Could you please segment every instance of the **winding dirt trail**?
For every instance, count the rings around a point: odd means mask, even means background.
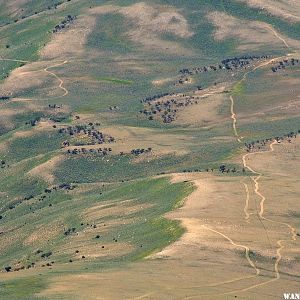
[[[59,76],[52,72],[47,69],[51,69],[65,64],[69,62],[66,60],[61,63],[56,64],[45,68],[43,70],[47,73],[53,76],[54,77],[60,82],[58,87],[65,92],[64,93],[62,96],[59,97],[63,97],[65,96],[70,92],[63,86],[64,84],[64,82]]]
[[[255,187],[254,191],[261,199],[260,206],[260,210],[259,214],[260,218],[264,219],[264,220],[278,224],[280,224],[288,227],[294,241],[296,240],[296,229],[289,224],[288,223],[276,221],[268,218],[264,217],[264,205],[266,198],[260,191],[259,182],[263,174],[256,171],[248,165],[246,159],[248,156],[267,153],[274,152],[274,145],[278,144],[276,140],[270,144],[270,150],[268,151],[264,151],[248,153],[243,156],[242,159],[244,167],[257,176],[255,176],[251,177],[255,185]]]
[[[261,199],[260,204],[260,210],[258,213],[258,217],[265,231],[270,244],[271,245],[267,230],[263,222],[263,220],[274,223],[287,226],[289,230],[292,237],[292,241],[296,241],[296,229],[289,224],[288,223],[280,222],[264,217],[264,205],[266,198],[260,191],[259,181],[262,176],[262,174],[256,171],[247,164],[246,158],[251,155],[252,155],[275,151],[273,145],[278,143],[275,141],[270,144],[270,151],[265,151],[249,153],[245,154],[242,158],[243,166],[256,176],[251,176],[251,178],[254,183],[255,188],[254,191],[257,196]],[[282,250],[285,248],[284,243],[287,240],[279,240],[276,242],[277,246],[276,254],[277,256],[274,266],[275,278],[270,280],[241,289],[215,295],[226,295],[238,292],[244,292],[255,288],[261,286],[265,285],[280,279],[279,264],[282,259]],[[230,108],[231,114],[232,124],[234,135],[240,144],[242,137],[239,136],[237,128],[237,116],[234,109],[235,104],[232,94],[230,97],[231,104]],[[246,80],[248,75],[253,72],[274,62],[281,59],[283,59],[287,56],[280,56],[282,57],[273,58],[268,61],[258,65],[251,70],[245,73],[242,78],[237,84],[240,84]],[[250,223],[250,215],[248,211],[249,205],[249,198],[250,194],[248,185],[242,181],[241,182],[245,187],[246,197],[244,211],[246,223]],[[281,40],[288,49],[291,50],[291,48],[286,41],[271,26],[267,26],[269,30],[271,30],[276,37]],[[287,54],[288,56],[292,54]],[[259,273],[255,276],[259,275]]]
[[[236,83],[239,84],[240,84],[247,79],[247,76],[257,70],[263,67],[270,65],[270,64],[279,60],[285,59],[287,57],[291,55],[291,53],[287,53],[289,54],[282,56],[273,58],[269,60],[258,65],[244,74],[241,80]]]
[[[287,48],[290,50],[291,50],[291,48],[284,38],[279,35],[278,33],[271,25],[267,24],[266,27],[273,33],[275,37],[282,41],[286,47]]]
[[[285,242],[292,241],[296,241],[297,234],[296,233],[296,229],[289,224],[284,222],[277,221],[264,217],[264,203],[266,199],[264,195],[260,191],[259,181],[262,176],[262,174],[256,171],[247,163],[246,158],[251,155],[269,153],[274,151],[274,145],[278,143],[275,141],[270,144],[270,151],[263,151],[244,154],[242,158],[245,169],[246,168],[254,174],[257,175],[251,177],[255,185],[255,192],[261,199],[260,207],[261,209],[259,213],[260,218],[266,221],[282,225],[284,225],[289,228],[289,238],[285,239],[279,239],[276,243],[277,247],[276,252],[276,260],[274,264],[274,269],[275,277],[266,281],[249,286],[245,288],[240,289],[236,289],[223,293],[216,293],[200,294],[192,296],[187,297],[186,299],[196,299],[200,297],[209,296],[222,296],[229,295],[237,293],[245,292],[262,286],[267,285],[280,279],[281,278],[280,274],[279,265],[282,259],[282,252],[285,247]],[[201,226],[207,230],[211,231],[220,235],[229,241],[233,245],[237,247],[244,248],[246,252],[246,257],[250,265],[255,269],[256,273],[255,275],[239,278],[241,279],[234,279],[215,284],[208,285],[214,287],[229,283],[232,283],[240,280],[244,280],[252,278],[257,276],[260,274],[260,270],[256,267],[249,256],[249,247],[242,245],[234,243],[231,238],[216,230],[207,227],[206,225]],[[246,217],[245,218],[249,216],[249,214],[245,213]]]
[[[250,248],[246,246],[239,244],[234,243],[232,239],[224,234],[216,230],[206,227],[208,226],[203,225],[203,229],[204,228],[220,235],[229,241],[233,245],[245,249],[245,256],[251,267],[255,269],[256,273],[255,275],[247,276],[216,283],[208,286],[215,287],[220,286],[226,284],[249,279],[256,277],[260,275],[260,271],[255,265],[251,259],[249,255]],[[281,251],[283,247],[280,243],[280,248],[277,249],[277,258],[274,267],[274,269],[277,277],[265,282],[261,283],[242,289],[235,290],[224,293],[214,294],[209,294],[197,295],[196,297],[203,296],[226,295],[238,292],[242,292],[247,291],[256,287],[270,283],[280,278],[278,267],[279,263],[281,259]],[[238,134],[237,123],[237,116],[234,109],[235,105],[234,99],[232,95],[230,97],[230,109],[232,122],[232,126],[234,135],[237,139],[238,143],[242,143],[242,137]],[[287,57],[283,56],[281,57],[273,58],[264,63],[260,64],[244,74],[242,78],[238,83],[239,84],[246,80],[248,75],[258,69],[267,66],[275,61]],[[245,221],[250,224],[250,213],[248,212],[249,206],[249,200],[250,196],[249,189],[248,185],[242,181],[241,182],[245,188],[246,196],[245,205],[244,207]],[[266,233],[266,235],[271,247],[271,244],[266,227],[265,226],[262,221],[261,211],[257,214],[259,215],[259,219]],[[191,299],[196,298],[192,296],[186,299]],[[261,201],[260,206],[262,207],[263,203]],[[278,241],[278,243],[282,241]],[[244,163],[244,156],[243,161]]]
[[[264,205],[266,198],[260,191],[259,181],[262,177],[262,173],[256,171],[248,164],[246,159],[247,157],[259,154],[269,153],[274,151],[273,145],[278,144],[276,140],[270,144],[270,151],[264,151],[248,153],[242,156],[243,166],[246,168],[256,176],[251,176],[252,181],[253,180],[255,187],[254,191],[256,195],[260,197],[261,201],[260,202],[260,210],[259,215],[260,219],[277,224],[283,225],[289,228],[289,234],[292,237],[285,240],[277,240],[276,244],[278,245],[276,252],[277,256],[276,261],[274,265],[274,271],[276,276],[275,278],[264,283],[267,284],[279,279],[280,279],[279,264],[282,258],[281,252],[285,248],[284,243],[286,241],[296,241],[296,229],[289,224],[284,222],[277,221],[264,217]],[[256,287],[260,285],[254,285],[246,289],[248,290]]]
[[[288,50],[292,50],[292,53],[289,53],[283,56],[273,58],[268,61],[258,65],[244,74],[242,78],[237,84],[239,84],[246,80],[248,75],[253,72],[260,68],[264,67],[272,63],[285,58],[291,55],[296,52],[288,45],[288,44],[285,39],[281,37],[273,27],[269,25],[266,25],[267,28],[272,31],[273,34],[281,41],[282,41],[287,48]]]
[[[207,287],[217,287],[223,285],[240,281],[248,279],[254,278],[260,275],[260,269],[257,268],[254,263],[249,256],[250,248],[244,245],[235,243],[231,238],[224,234],[218,231],[208,227],[206,225],[202,225],[202,228],[217,234],[221,236],[231,243],[233,246],[244,249],[245,251],[245,256],[250,266],[254,269],[255,273],[254,275],[239,277],[241,278],[236,278],[229,280],[212,284],[207,285]],[[184,298],[187,299],[191,299],[198,298],[202,296],[218,296],[230,294],[231,294],[236,292],[240,290],[235,290],[224,293],[218,293],[200,294],[192,296],[186,297]]]
[[[250,176],[255,186],[254,190],[255,194],[261,199],[260,204],[260,210],[258,214],[259,219],[265,230],[268,239],[270,244],[271,244],[266,228],[262,220],[274,223],[284,225],[289,228],[291,236],[292,241],[296,241],[296,229],[291,226],[290,224],[273,220],[265,217],[264,214],[264,205],[266,198],[260,191],[259,181],[263,174],[256,171],[247,163],[247,157],[254,155],[267,153],[275,151],[273,146],[278,143],[275,141],[270,144],[270,151],[264,151],[248,153],[242,156],[243,166],[256,176]],[[279,264],[282,259],[282,251],[285,247],[284,242],[288,240],[279,240],[275,243],[277,244],[277,248],[276,252],[277,258],[274,265],[275,278],[262,283],[253,285],[244,289],[236,290],[221,294],[216,295],[224,295],[231,294],[237,292],[244,292],[260,286],[268,284],[276,280],[280,279]],[[237,137],[237,141],[241,142],[237,129],[237,119],[236,114],[234,110],[234,100],[232,96],[230,96],[231,104],[231,118],[233,121],[232,125],[235,137]],[[244,210],[245,216],[246,221],[249,222],[250,214],[248,213],[249,195],[249,189],[247,183],[241,182],[244,186],[246,194],[246,198]],[[252,70],[245,74],[239,83],[244,81],[249,73],[269,64],[275,60],[280,59],[281,57],[269,61],[259,65]]]
[[[55,63],[54,65],[51,65],[41,70],[31,71],[30,71],[26,73],[38,72],[43,71],[52,76],[56,78],[59,82],[58,88],[62,90],[64,92],[63,95],[62,95],[58,97],[54,97],[54,98],[58,98],[65,97],[69,92],[64,86],[64,80],[59,77],[58,75],[51,71],[48,70],[56,67],[61,66],[68,63],[70,61],[66,60],[65,60],[59,63]],[[5,61],[11,61],[25,63],[30,63],[31,61],[15,59],[1,58],[0,56],[0,60]],[[30,100],[32,100],[31,98]]]
[[[212,232],[216,233],[220,235],[230,242],[232,245],[237,247],[242,248],[245,250],[245,256],[251,267],[255,270],[256,274],[245,278],[245,276],[243,279],[256,277],[257,276],[260,274],[260,271],[255,265],[251,259],[249,255],[249,251],[250,251],[249,247],[248,247],[244,245],[235,243],[231,238],[224,234],[216,230],[210,228],[205,225],[202,225],[203,228]],[[220,285],[220,283],[216,284],[214,286]],[[228,281],[225,283],[230,282],[234,282],[232,281]],[[234,281],[236,281],[235,279]]]

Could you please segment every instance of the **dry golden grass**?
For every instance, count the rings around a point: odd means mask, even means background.
[[[49,277],[49,285],[39,296],[53,298],[92,299],[231,299],[236,296],[240,299],[270,299],[279,298],[286,289],[296,291],[299,285],[298,271],[300,267],[300,249],[299,238],[295,238],[295,232],[299,233],[300,188],[297,180],[300,176],[299,161],[300,139],[274,146],[275,152],[258,153],[247,157],[247,164],[262,176],[254,173],[250,176],[219,176],[213,173],[203,173],[173,174],[172,182],[191,181],[197,189],[186,199],[183,207],[167,214],[167,218],[180,221],[186,232],[178,241],[144,260],[119,269],[105,270],[100,273],[62,274]],[[86,49],[87,35],[95,29],[97,17],[109,13],[120,14],[136,25],[123,34],[134,42],[143,45],[146,50],[188,55],[193,53],[176,42],[164,40],[163,34],[171,34],[182,39],[192,37],[194,33],[182,13],[173,7],[165,5],[149,5],[145,1],[129,6],[104,5],[89,9],[84,17],[79,17],[72,27],[54,36],[52,40],[41,52],[41,62],[28,64],[14,71],[1,87],[0,93],[7,94],[10,90],[21,91],[25,89],[42,88],[47,79],[50,83],[49,96],[61,95],[63,80],[44,69],[49,66],[49,60],[55,60],[52,66],[66,59],[75,63],[84,55],[90,58],[100,54]],[[129,224],[134,220],[132,215],[150,207],[146,204],[136,205],[131,198],[115,204],[108,201],[83,211],[82,219],[97,225],[96,229],[88,227],[80,232],[75,232],[71,239],[57,249],[59,253],[71,255],[79,264],[83,254],[88,261],[103,257],[114,258],[132,252],[133,247],[130,243],[112,242],[104,244],[95,239],[95,234],[102,234],[123,224]],[[167,131],[126,126],[111,126],[103,129],[105,133],[116,137],[116,143],[100,146],[113,148],[112,153],[129,152],[133,149],[151,147],[154,152],[137,158],[131,163],[138,163],[168,154],[188,154],[193,143],[192,138],[183,134],[172,134],[172,129]],[[215,39],[220,40],[233,37],[239,41],[239,49],[256,50],[267,46],[275,49],[300,48],[300,43],[276,32],[273,27],[263,22],[243,21],[224,13],[215,12],[208,15],[208,19],[216,26]],[[226,121],[219,113],[219,108],[229,98],[223,93],[226,87],[220,85],[203,91],[190,92],[200,99],[198,104],[185,108],[177,114],[176,123],[185,125],[207,127]],[[284,0],[277,4],[272,0],[240,0],[256,7],[264,6],[269,12],[293,22],[298,18],[293,10],[299,10],[299,4]],[[24,240],[24,245],[36,245],[63,232],[63,224],[56,223],[40,227]],[[27,175],[41,178],[50,184],[55,182],[54,170],[64,157],[60,154],[31,170]],[[254,121],[273,110],[278,110],[279,115],[273,114],[267,117],[271,120],[283,118],[280,114],[281,110],[298,114],[299,95],[295,94],[284,106],[270,107],[252,115]],[[147,67],[129,57],[121,57],[115,60],[122,67],[141,72],[148,72]],[[27,137],[40,131],[51,130],[53,123],[43,121],[29,131],[16,132],[11,139]],[[83,185],[70,193],[78,194],[99,189],[103,182]],[[11,117],[17,114],[17,110],[2,109],[0,122],[9,126]],[[298,79],[279,78],[280,84],[297,91]],[[26,99],[14,99],[13,101],[24,101],[24,111],[38,111],[41,107]],[[151,83],[157,87],[169,84],[175,78],[158,78]],[[79,123],[92,121],[101,115],[80,115]],[[13,238],[3,238],[0,247],[2,252],[13,243]],[[86,74],[78,79],[95,87],[97,82]],[[70,147],[62,150],[77,148],[99,148],[100,145]],[[10,279],[25,275],[14,272],[4,278]],[[0,145],[0,151],[6,151],[9,141]],[[112,115],[104,112],[101,117],[108,119]],[[22,231],[12,227],[17,237]],[[239,156],[234,162],[242,164]],[[29,275],[37,271],[27,270]],[[108,219],[103,227],[103,218]],[[74,248],[80,250],[76,255]]]
[[[132,149],[150,147],[153,149],[153,155],[157,155],[174,154],[181,155],[187,153],[192,142],[191,138],[187,136],[178,134],[174,134],[158,130],[145,128],[124,126],[116,126],[114,127],[110,127],[103,129],[104,132],[112,136],[116,137],[116,143],[111,145],[113,152],[118,153],[122,151],[126,153],[130,152]]]
[[[175,123],[178,124],[190,125],[199,127],[199,126],[203,127],[207,127],[218,124],[223,121],[226,121],[226,118],[222,117],[219,113],[220,106],[227,100],[227,96],[223,94],[224,95],[218,94],[220,95],[211,95],[201,99],[197,104],[187,107],[178,113]]]
[[[8,10],[11,15],[14,16],[18,15],[18,13],[21,13],[21,7],[29,1],[27,0],[15,0],[9,1],[1,0],[0,2],[0,6],[5,6]]]

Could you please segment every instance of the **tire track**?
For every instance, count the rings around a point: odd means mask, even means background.
[[[236,115],[234,111],[234,100],[232,96],[230,96],[231,106],[230,105],[231,115],[231,119],[233,120],[232,125],[235,137],[236,137],[238,142],[241,143],[241,141],[242,137],[239,136],[237,130],[237,125],[236,127],[237,122]]]
[[[220,235],[227,240],[234,246],[241,248],[243,248],[245,251],[245,257],[247,260],[250,266],[255,270],[256,274],[251,276],[247,277],[246,278],[252,278],[258,276],[260,273],[260,271],[255,265],[251,259],[249,255],[249,251],[250,251],[249,247],[248,247],[244,245],[235,243],[231,238],[224,234],[216,230],[210,228],[205,225],[202,225],[203,228],[212,232],[216,233]],[[212,286],[215,286],[220,285],[218,284],[214,285]],[[227,281],[230,282],[234,282],[232,281]],[[245,280],[245,276],[244,278]],[[236,281],[235,279],[234,281]]]
[[[16,62],[27,63],[31,61],[22,60],[14,59],[1,58],[0,56],[0,60],[3,61],[11,61]]]
[[[266,26],[275,36],[276,37],[281,41],[283,42],[287,49],[288,48],[290,51],[291,49],[291,48],[284,38],[279,35],[278,33],[271,25],[267,24]]]
[[[270,146],[270,151],[265,151],[249,153],[245,154],[242,158],[243,166],[256,176],[251,176],[251,179],[254,183],[255,187],[254,191],[257,196],[261,199],[260,204],[260,210],[258,213],[258,217],[265,230],[268,239],[271,246],[271,243],[266,228],[263,222],[263,220],[274,223],[284,225],[288,227],[292,236],[292,240],[295,241],[296,239],[296,229],[287,223],[275,221],[271,219],[264,217],[264,205],[266,198],[260,191],[259,186],[259,181],[262,176],[262,174],[256,171],[247,164],[246,159],[248,156],[261,153],[271,152],[275,151],[273,145],[277,143],[274,141]],[[238,292],[244,292],[273,282],[280,279],[279,264],[282,258],[282,254],[281,253],[284,248],[284,240],[279,240],[275,243],[278,245],[276,252],[277,258],[274,265],[275,278],[269,280],[264,282],[247,287],[247,288],[230,291],[225,293],[214,294],[198,295],[201,296],[226,295]],[[236,114],[234,110],[234,100],[232,96],[230,96],[231,106],[231,119],[233,120],[232,125],[235,137],[236,137],[238,142],[241,143],[241,139],[238,133],[237,128],[237,119]],[[241,80],[236,84],[239,84],[246,80],[248,75],[258,69],[266,66],[273,62],[286,57],[286,56],[274,58],[257,66],[248,72],[244,74]],[[244,210],[245,215],[245,219],[249,221],[250,216],[248,212],[249,198],[249,189],[246,183],[242,182],[244,186],[246,194],[246,198]],[[289,45],[287,43],[286,46],[290,49]],[[281,39],[278,34],[277,37]]]
[[[259,189],[258,180],[261,178],[262,174],[258,173],[248,166],[246,162],[246,157],[251,154],[249,153],[242,157],[243,164],[246,169],[259,176],[250,178],[254,181],[255,187],[255,192],[261,199],[260,206],[260,210],[258,213],[258,217],[265,231],[271,248],[272,247],[268,233],[266,228],[262,220],[273,221],[264,217],[263,216],[265,197],[260,193]],[[277,242],[278,247],[276,251],[277,257],[276,261],[274,265],[274,271],[277,277],[267,281],[259,284],[253,285],[249,287],[244,289],[236,290],[225,293],[217,294],[220,295],[224,295],[231,294],[237,292],[242,292],[247,291],[256,287],[263,285],[268,284],[280,278],[279,268],[279,264],[282,258],[281,251],[284,247],[282,239]],[[234,135],[239,143],[242,143],[241,138],[238,133],[237,126],[237,119],[236,114],[234,108],[234,100],[231,94],[230,98],[231,104],[230,109],[231,113],[232,125]],[[258,69],[268,65],[273,62],[277,60],[284,58],[282,57],[272,58],[272,59],[257,66],[248,72],[244,74],[242,78],[238,83],[239,84],[246,80],[248,75]],[[250,214],[248,213],[249,203],[249,189],[247,184],[241,181],[245,188],[246,196],[244,211],[245,215],[245,220],[249,223]],[[285,223],[285,225],[289,227],[292,233],[294,240],[296,237],[296,230],[289,225],[290,224]],[[230,280],[224,283],[231,283],[237,280]],[[272,143],[270,146],[271,152],[274,151]],[[215,286],[221,285],[222,283],[214,285]],[[247,279],[249,278],[242,278],[239,280]],[[287,45],[288,49],[290,47]]]
[[[249,207],[249,198],[250,198],[248,185],[246,183],[242,182],[242,183],[244,186],[246,194],[245,206],[244,209],[245,216],[245,220],[248,224],[250,221],[250,215],[248,211]]]
[[[237,129],[236,123],[237,125],[237,120],[236,115],[234,109],[234,100],[231,94],[230,98],[231,102],[231,117],[233,121],[232,127],[233,125],[234,134],[237,138],[237,140],[240,144],[242,141],[240,140],[244,137],[240,137],[238,134]],[[250,221],[250,215],[252,215],[248,213],[249,199],[249,190],[248,185],[241,180],[241,184],[243,184],[245,189],[246,195],[245,205],[244,209],[246,221],[248,224]],[[267,230],[264,224],[260,218],[259,220],[260,222],[263,227],[267,237],[269,243],[271,248],[273,248],[272,247],[268,234]],[[242,80],[246,79],[246,77],[243,79]],[[255,206],[256,208],[256,204],[255,202]],[[258,66],[261,67],[262,65]]]
[[[224,234],[216,230],[210,228],[205,225],[202,225],[203,228],[207,230],[217,234],[221,236],[228,241],[234,246],[245,250],[245,257],[251,267],[254,269],[255,273],[254,275],[251,275],[233,279],[221,282],[206,285],[206,287],[216,287],[227,284],[248,279],[254,278],[260,275],[260,269],[257,268],[254,263],[251,259],[249,254],[250,252],[250,248],[244,245],[235,243],[231,238]],[[202,294],[195,296],[184,297],[186,298],[184,299],[192,299],[196,297],[203,296],[226,295],[228,293],[220,293],[222,294]],[[236,291],[230,291],[229,293],[233,293]]]
[[[250,178],[254,181],[255,187],[254,191],[261,199],[260,203],[260,207],[259,218],[266,221],[277,224],[283,225],[289,228],[291,239],[285,240],[278,240],[276,243],[278,246],[276,251],[277,257],[276,261],[274,265],[274,271],[276,275],[274,279],[267,282],[265,282],[265,284],[270,283],[276,280],[280,279],[279,264],[282,258],[281,252],[285,247],[283,243],[286,241],[296,241],[296,229],[289,224],[284,222],[277,221],[264,217],[264,205],[266,198],[260,191],[259,181],[262,177],[262,173],[256,171],[251,167],[247,164],[246,159],[249,156],[259,154],[269,153],[274,151],[274,147],[273,146],[278,143],[275,141],[270,144],[270,150],[268,151],[264,151],[249,153],[245,154],[242,158],[243,163],[244,167],[257,176],[253,176]],[[256,284],[253,288],[257,286]]]
[[[256,171],[247,164],[246,159],[248,156],[258,154],[262,154],[267,153],[274,152],[274,147],[272,147],[276,144],[278,144],[276,140],[270,144],[270,151],[264,151],[249,153],[244,155],[242,159],[244,167],[246,168],[254,174],[259,175],[257,176],[251,177],[255,185],[255,189],[254,191],[261,199],[260,206],[260,210],[259,214],[260,218],[273,223],[284,225],[288,227],[290,231],[292,236],[292,240],[295,241],[296,239],[297,234],[296,233],[296,229],[289,224],[284,222],[277,221],[264,217],[264,205],[266,198],[260,191],[259,185],[259,181],[263,174]]]
[[[150,292],[148,293],[147,293],[143,295],[132,298],[127,298],[129,299],[138,300],[146,298],[156,293],[154,292]]]

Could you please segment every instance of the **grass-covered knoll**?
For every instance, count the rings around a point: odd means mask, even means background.
[[[247,75],[246,79],[235,84],[232,90],[232,94],[235,99],[236,107],[237,111],[243,114],[260,113],[264,112],[266,115],[275,117],[281,116],[281,118],[289,118],[298,114],[299,113],[298,108],[292,109],[295,97],[299,90],[299,73],[298,75],[299,66],[287,67],[283,72],[274,73],[271,71],[272,63],[271,65],[258,69]]]

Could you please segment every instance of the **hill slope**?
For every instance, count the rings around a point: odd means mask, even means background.
[[[263,293],[268,300],[281,296],[287,286],[289,291],[295,290],[299,279],[295,271],[299,263],[299,208],[297,202],[299,191],[296,186],[300,122],[299,89],[300,45],[300,9],[294,1],[193,1],[108,1],[90,0],[50,1],[0,1],[0,68],[0,227],[1,271],[0,298],[7,299],[83,299],[95,299],[94,289],[106,299],[130,298],[163,299],[233,297],[251,299],[251,293]],[[109,286],[98,285],[100,279],[114,282]]]

